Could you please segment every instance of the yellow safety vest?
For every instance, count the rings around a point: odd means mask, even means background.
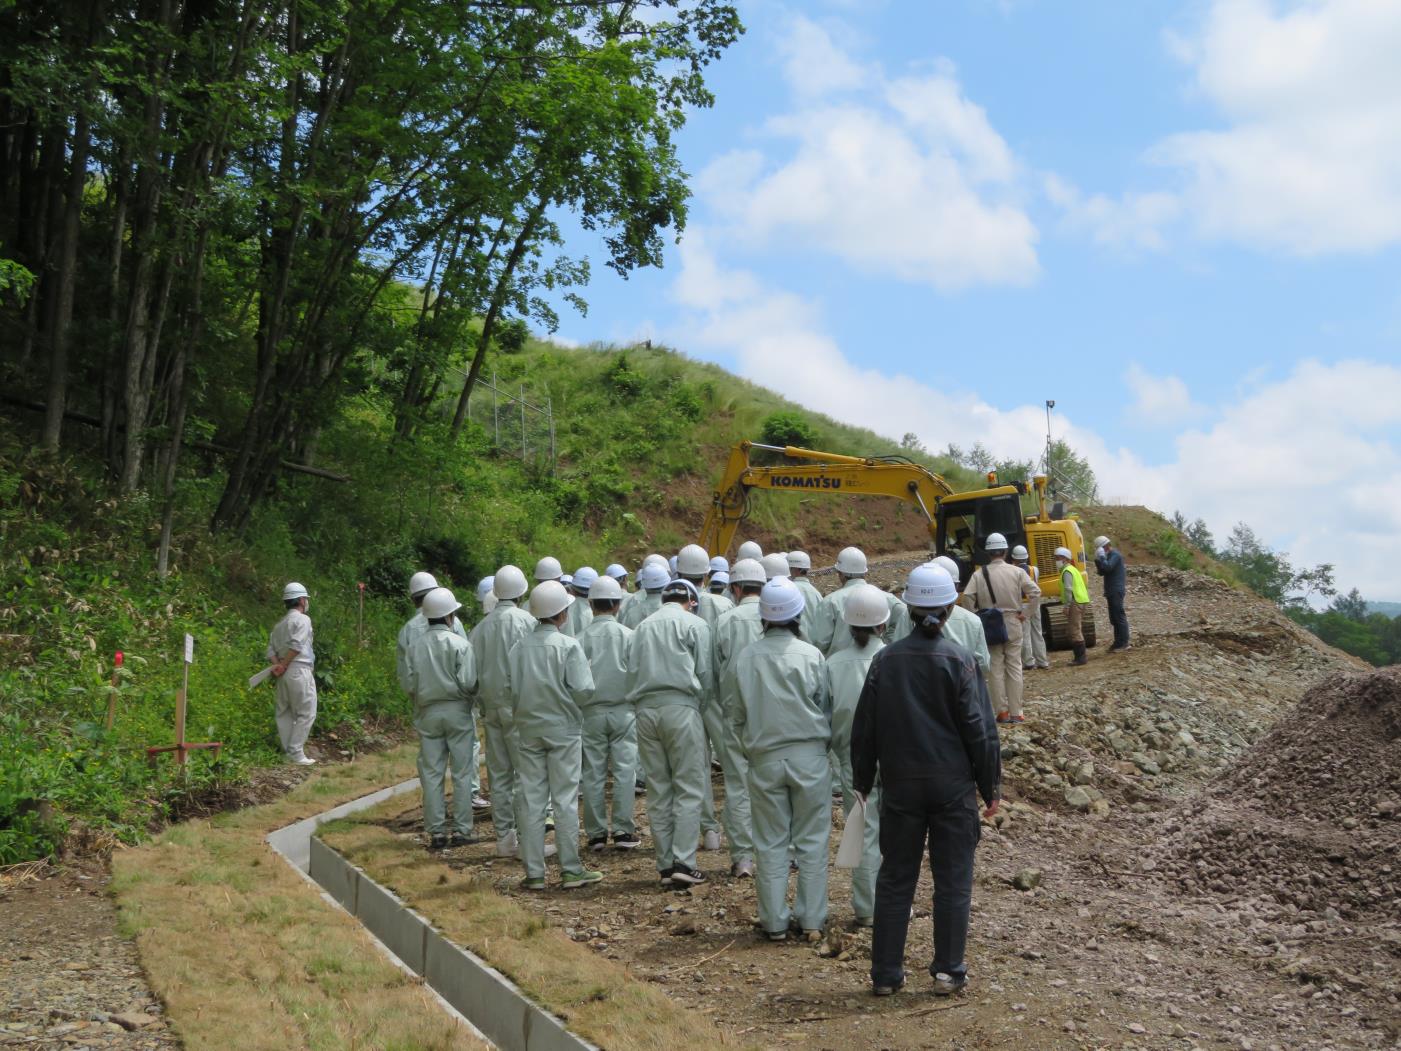
[[[1071,562],[1062,571],[1062,596],[1071,595],[1077,604],[1085,605],[1091,603],[1084,574]],[[1071,577],[1071,585],[1067,586],[1065,578],[1068,573]]]

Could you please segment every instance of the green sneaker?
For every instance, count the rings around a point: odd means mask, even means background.
[[[598,882],[603,879],[603,872],[594,870],[583,870],[579,871],[562,873],[561,886],[565,889],[573,889],[584,885]]]
[[[542,891],[546,889],[546,883],[544,877],[526,877],[521,880],[519,884],[521,889],[529,891]]]

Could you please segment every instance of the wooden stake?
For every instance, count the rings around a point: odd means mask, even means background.
[[[110,732],[114,725],[120,669],[123,667],[124,655],[122,651],[116,651],[114,657],[114,663],[109,694],[107,713],[105,723],[105,729]]]

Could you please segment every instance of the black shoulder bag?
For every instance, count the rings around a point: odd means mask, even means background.
[[[982,623],[987,645],[992,646],[1007,644],[1009,638],[1003,612],[997,606],[996,594],[986,564],[982,568],[982,574],[987,586],[993,603],[993,607],[977,610],[976,614]]]

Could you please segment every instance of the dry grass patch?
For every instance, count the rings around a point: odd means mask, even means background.
[[[662,1051],[682,1047],[697,1049],[737,1046],[735,1041],[703,1016],[674,1001],[658,988],[635,978],[623,964],[601,958],[584,945],[577,944],[541,916],[496,893],[488,880],[475,874],[453,871],[423,851],[406,851],[403,841],[378,823],[418,807],[418,795],[408,794],[325,826],[318,833],[324,842],[410,903],[452,941],[475,952],[512,979],[537,1002],[564,1020],[572,1031],[612,1051]]]
[[[150,845],[114,855],[112,885],[124,929],[135,937],[152,989],[165,1001],[170,1022],[188,1048],[227,1051],[286,1051],[299,1048],[333,1051],[453,1051],[487,1047],[444,1012],[420,981],[396,968],[380,953],[356,920],[327,905],[315,888],[291,870],[263,841],[267,832],[413,776],[415,748],[405,747],[349,764],[325,768],[278,802],[172,827]]]

